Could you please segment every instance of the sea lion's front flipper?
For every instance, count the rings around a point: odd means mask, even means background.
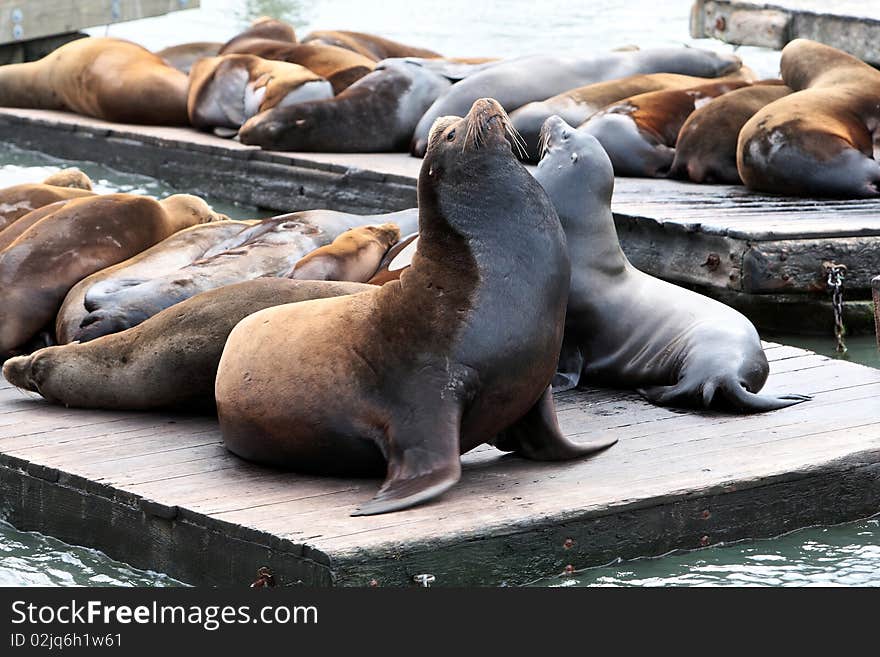
[[[461,410],[458,404],[440,402],[435,408],[422,408],[414,410],[405,423],[393,424],[388,428],[388,464],[386,480],[374,498],[354,511],[351,516],[372,515],[395,511],[414,506],[442,494],[457,482],[461,474],[459,433],[460,429]]]
[[[518,421],[499,435],[494,444],[501,451],[512,451],[532,460],[567,460],[587,456],[610,447],[617,442],[616,438],[605,439],[584,443],[575,443],[564,436],[558,424],[550,386],[549,385],[536,404]]]

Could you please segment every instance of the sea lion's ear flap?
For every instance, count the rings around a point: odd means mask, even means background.
[[[461,120],[461,117],[453,116],[443,116],[437,118],[430,129],[428,140],[429,148],[434,144],[437,139],[442,135],[449,126]]]

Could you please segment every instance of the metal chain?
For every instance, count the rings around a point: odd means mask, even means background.
[[[846,331],[843,321],[843,288],[847,267],[834,263],[825,263],[825,268],[827,272],[827,284],[832,293],[832,305],[834,317],[834,331],[837,342],[836,351],[842,354],[848,352],[844,339]]]

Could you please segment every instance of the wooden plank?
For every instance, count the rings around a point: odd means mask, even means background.
[[[0,44],[36,39],[42,37],[79,31],[84,28],[111,24],[166,14],[175,11],[198,8],[201,0],[78,0],[74,2],[67,0],[0,0],[0,24],[10,28],[0,31]]]

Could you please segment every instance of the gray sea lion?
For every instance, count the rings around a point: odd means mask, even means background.
[[[809,399],[799,395],[772,397],[758,394],[770,370],[756,330],[749,320],[727,305],[647,275],[632,266],[620,248],[610,207],[615,176],[608,156],[595,138],[566,124],[558,117],[551,117],[544,126],[545,153],[534,175],[553,201],[565,229],[572,265],[565,338],[556,381],[558,388],[567,389],[582,381],[587,384],[636,389],[654,404],[705,407],[717,405],[743,414],[780,409]]]
[[[75,284],[90,274],[129,258],[180,230],[198,224],[214,221],[219,218],[203,200],[190,195],[175,195],[159,201],[146,197],[127,194],[109,194],[70,200],[31,226],[0,253],[0,346],[0,357],[25,343],[53,320],[66,295]]]
[[[744,124],[761,108],[791,93],[790,89],[779,81],[762,81],[752,86],[732,91],[695,110],[681,127],[675,146],[675,157],[668,177],[688,179],[696,183],[742,184],[737,168],[737,143],[739,134]]]
[[[188,99],[188,112],[191,124],[198,129],[213,130],[221,136],[233,136],[245,121],[258,114],[276,107],[283,107],[299,103],[333,98],[333,89],[329,82],[305,67],[287,62],[263,59],[254,55],[240,54],[229,54],[216,57],[203,59],[194,65],[190,75],[190,83]]]
[[[139,284],[150,278],[170,273],[194,262],[213,246],[228,239],[254,222],[223,220],[194,226],[177,232],[151,247],[134,256],[115,265],[103,269],[83,279],[68,292],[57,315],[55,325],[55,335],[58,345],[74,341],[86,341],[89,336],[81,335],[80,326],[89,312],[85,304],[86,293],[91,293],[95,298],[118,292],[124,288]]]
[[[670,89],[644,93],[615,103],[592,115],[579,129],[596,137],[606,151],[614,167],[615,175],[639,177],[663,177],[667,175],[672,165],[675,153],[675,145],[680,128],[693,111],[718,96],[750,84],[740,80],[725,79],[686,89]]]
[[[288,276],[301,258],[318,248],[329,243],[345,231],[358,226],[393,223],[408,231],[414,230],[417,220],[417,212],[412,210],[380,215],[356,215],[326,210],[313,210],[266,219],[237,233],[231,238],[208,249],[198,261],[174,271],[114,290],[95,286],[86,293],[84,304],[89,313],[84,317],[76,334],[81,341],[89,340],[135,326],[164,309],[204,291],[256,278]]]
[[[376,69],[331,99],[282,107],[257,115],[245,123],[239,134],[241,142],[273,150],[324,152],[378,152],[406,150],[416,125],[427,108],[452,85],[450,79],[430,67],[408,60],[387,60],[376,65]]]
[[[316,42],[328,45],[344,48],[378,61],[389,58],[410,57],[437,58],[442,57],[438,52],[401,43],[375,35],[360,32],[329,30],[327,31],[313,31],[302,39],[302,43]]]
[[[717,77],[737,71],[742,63],[737,57],[691,48],[659,48],[627,52],[610,52],[581,57],[542,55],[522,57],[501,62],[460,82],[433,103],[418,123],[413,138],[411,153],[420,158],[425,152],[428,132],[434,120],[440,116],[465,112],[478,97],[487,96],[497,99],[507,111],[512,111],[530,102],[541,101],[569,90],[589,84],[644,73],[677,73],[702,77]]]
[[[397,224],[387,223],[376,226],[364,226],[345,231],[330,243],[313,251],[297,262],[290,276],[295,279],[361,282],[366,282],[373,276],[387,251],[400,238],[400,229]]]
[[[58,201],[85,196],[93,195],[91,180],[81,170],[74,168],[69,168],[52,174],[41,183],[28,183],[11,186],[0,190],[0,233],[15,221],[32,211]]]
[[[755,114],[741,129],[737,149],[737,165],[740,176],[747,187],[762,191],[796,195],[853,198],[880,196],[880,72],[851,55],[819,43],[797,38],[783,48],[780,67],[782,80],[795,92],[769,104]]]
[[[136,327],[83,344],[75,343],[43,349],[30,355],[9,359],[4,365],[3,374],[11,384],[38,393],[50,402],[72,407],[120,410],[146,410],[169,407],[192,409],[193,405],[213,407],[215,374],[228,335],[235,325],[247,315],[275,305],[355,293],[372,288],[364,284],[315,281],[297,281],[281,278],[248,281],[205,292],[157,314]]]
[[[197,61],[203,58],[212,57],[216,56],[223,44],[219,42],[191,42],[168,47],[154,53],[161,58],[170,66],[188,75],[192,67]]]
[[[322,474],[361,475],[386,472],[386,479],[377,495],[355,515],[377,514],[410,507],[440,495],[460,478],[460,454],[486,442],[533,459],[567,459],[593,454],[614,441],[574,444],[559,431],[549,387],[562,338],[569,273],[564,234],[547,195],[514,156],[508,143],[509,119],[495,100],[478,100],[466,118],[447,117],[436,123],[418,181],[420,245],[412,266],[399,280],[356,295],[269,308],[246,318],[230,334],[219,365],[215,393],[226,448],[248,460]]]
[[[84,115],[115,122],[162,125],[188,125],[186,106],[188,79],[186,75],[168,65],[159,57],[137,44],[113,38],[90,37],[69,42],[38,61],[0,66],[0,106],[73,111]]]

